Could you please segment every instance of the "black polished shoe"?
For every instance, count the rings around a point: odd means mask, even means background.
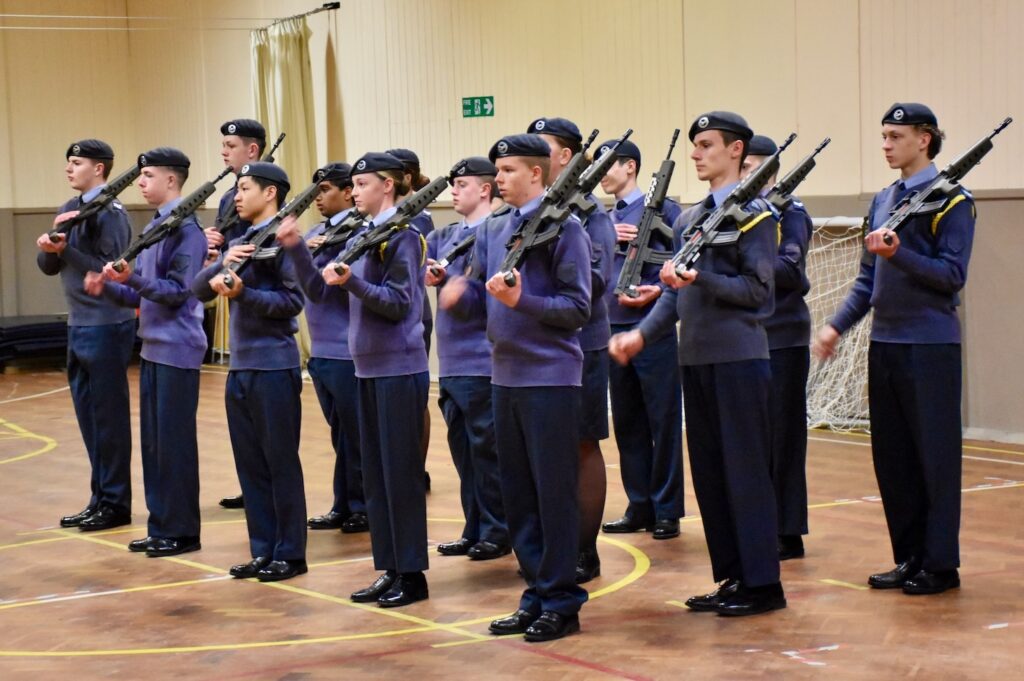
[[[310,529],[317,530],[340,529],[346,519],[344,515],[330,510],[329,512],[319,516],[312,517],[307,520],[307,525]]]
[[[782,561],[804,557],[805,551],[801,535],[779,535],[777,542],[779,560]]]
[[[480,541],[472,546],[467,550],[466,555],[472,560],[482,561],[495,559],[507,555],[511,553],[511,546],[507,544],[497,544],[487,541]]]
[[[229,573],[232,577],[239,579],[246,579],[256,577],[260,570],[272,561],[269,557],[262,556],[253,558],[250,562],[235,565],[230,568]]]
[[[400,573],[397,578],[388,590],[377,599],[379,607],[386,608],[400,607],[426,599],[430,596],[425,576],[422,572]]]
[[[388,591],[396,580],[398,575],[393,571],[387,571],[382,574],[368,587],[354,592],[350,595],[350,599],[354,602],[361,603],[376,602],[381,595]]]
[[[960,579],[957,569],[932,572],[925,570],[921,570],[905,581],[902,587],[904,593],[912,595],[928,595],[941,593],[947,590],[960,587]]]
[[[308,572],[307,560],[301,559],[296,560],[275,560],[268,563],[261,569],[257,572],[257,577],[260,582],[269,582],[286,580]]]
[[[491,622],[488,629],[491,634],[498,635],[504,635],[523,634],[532,623],[536,620],[538,616],[528,611],[519,608],[515,613],[507,617],[496,619]]]
[[[341,524],[341,532],[348,534],[369,532],[369,525],[367,515],[363,512],[354,512]]]
[[[606,533],[612,534],[619,533],[632,533],[644,531],[650,531],[654,529],[654,525],[648,522],[639,521],[632,518],[627,515],[617,520],[602,524],[602,530]]]
[[[707,594],[689,597],[685,602],[685,605],[692,610],[699,612],[715,612],[722,601],[735,594],[739,587],[739,580],[727,579],[715,590]]]
[[[731,595],[722,599],[715,609],[720,616],[735,617],[754,615],[785,608],[787,604],[781,583],[777,583],[753,588],[741,586]]]
[[[438,544],[436,548],[439,553],[446,556],[460,556],[467,555],[469,550],[475,543],[466,538],[461,538],[451,542],[442,543]]]
[[[529,642],[540,642],[558,639],[579,631],[580,627],[578,615],[565,615],[552,611],[544,611],[538,618],[527,627],[524,633],[524,639]]]
[[[79,530],[85,532],[105,530],[120,526],[131,524],[131,513],[123,511],[118,511],[109,507],[101,506],[96,512],[83,520],[78,525]]]
[[[874,574],[870,575],[868,579],[869,586],[876,589],[890,589],[901,588],[908,579],[916,574],[920,569],[920,564],[917,559],[913,558],[899,564],[893,569],[887,572]]]
[[[680,534],[680,523],[678,519],[661,519],[656,522],[653,532],[653,538],[657,540],[664,540],[678,537]]]
[[[601,575],[600,569],[601,565],[599,556],[596,550],[584,550],[579,553],[576,569],[575,578],[576,585],[586,583]]]
[[[153,538],[146,551],[147,557],[167,557],[200,550],[202,548],[198,537],[181,537],[177,538]]]
[[[227,509],[239,509],[244,508],[244,496],[241,494],[238,495],[225,497],[220,500],[219,505]]]
[[[138,553],[147,551],[151,543],[156,539],[148,536],[147,537],[130,541],[127,546],[129,551]]]
[[[90,506],[75,514],[61,517],[59,523],[61,527],[77,527],[84,520],[95,513],[97,509]]]

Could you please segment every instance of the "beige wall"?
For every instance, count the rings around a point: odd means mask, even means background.
[[[672,130],[710,108],[738,109],[760,131],[779,137],[793,130],[800,135],[783,166],[808,152],[826,134],[834,140],[801,191],[818,210],[849,213],[893,178],[878,153],[879,117],[894,100],[926,101],[949,132],[943,164],[1007,115],[1024,113],[1024,43],[1016,36],[1024,21],[1024,3],[1013,0],[769,0],[349,0],[338,11],[309,18],[319,162],[354,157],[370,149],[406,146],[420,152],[426,174],[436,176],[464,155],[483,154],[501,134],[521,131],[537,115],[565,115],[609,139],[628,127],[647,156],[645,175],[663,155]],[[0,26],[64,26],[92,31],[0,31],[0,287],[0,315],[58,312],[60,296],[38,293],[53,285],[32,267],[32,237],[68,193],[61,174],[64,149],[75,138],[98,135],[115,145],[122,169],[135,153],[160,144],[177,145],[192,157],[194,178],[210,178],[220,169],[218,125],[228,118],[251,115],[249,29],[316,5],[308,0],[50,0],[0,0],[0,14],[99,15],[103,21],[0,19]],[[1024,207],[1023,119],[999,136],[996,149],[968,179],[979,197],[979,230],[964,307],[967,423],[977,431],[1024,436],[1024,400],[1016,388],[1024,378],[1024,365],[1007,359],[1023,334],[1021,302],[1012,292],[1024,289],[1024,278],[1012,257],[1024,243],[1016,218]],[[694,200],[703,190],[685,159],[688,143],[677,147],[678,168],[671,193]],[[462,119],[461,97],[495,95],[494,118]],[[141,202],[134,188],[124,195],[129,205]],[[313,169],[287,169],[304,176]]]

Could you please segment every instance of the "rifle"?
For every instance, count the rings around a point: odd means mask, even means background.
[[[799,185],[816,165],[815,157],[831,142],[830,138],[826,137],[815,149],[812,153],[807,156],[783,178],[777,182],[765,196],[764,199],[777,210],[780,214],[790,207],[793,201],[792,194]]]
[[[670,252],[655,250],[651,245],[651,240],[655,233],[667,238],[671,244],[672,229],[664,223],[662,212],[665,198],[675,165],[671,158],[680,130],[675,128],[666,157],[657,172],[652,175],[651,183],[644,202],[644,210],[638,223],[637,234],[626,246],[624,263],[614,293],[617,295],[624,294],[631,299],[640,296],[637,287],[641,282],[643,266],[648,263],[661,265],[671,256]]]
[[[381,224],[361,233],[348,243],[344,251],[337,256],[331,263],[337,273],[343,275],[347,269],[371,249],[384,243],[401,230],[406,229],[410,220],[428,207],[448,186],[448,178],[444,176],[435,179],[400,203],[395,213]]]
[[[236,210],[228,215],[220,225],[214,227],[221,234],[225,234],[239,224],[240,219]],[[273,163],[275,159],[273,155],[286,137],[286,133],[282,132],[271,147],[259,161]]]
[[[86,221],[99,213],[111,203],[114,199],[137,179],[141,172],[141,167],[136,164],[105,185],[96,196],[82,207],[77,215],[55,226],[48,234],[50,241],[55,243],[59,241],[59,237],[68,233],[73,227]]]
[[[968,172],[976,166],[993,147],[992,139],[1012,122],[1012,118],[1006,117],[1004,121],[941,171],[926,187],[903,198],[890,212],[890,216],[880,228],[898,232],[912,216],[939,212],[945,207],[959,187],[959,183]],[[883,238],[886,244],[892,245],[892,237],[887,233]]]
[[[353,231],[359,227],[365,219],[365,216],[354,208],[348,215],[337,224],[327,227],[322,235],[324,239],[317,247],[313,249],[312,254],[315,257],[328,248],[334,245],[345,242],[351,236]]]
[[[166,216],[158,223],[148,230],[139,235],[113,263],[113,268],[118,272],[123,272],[128,263],[140,254],[144,250],[158,243],[169,236],[180,227],[184,220],[190,216],[215,192],[217,183],[231,172],[231,168],[225,168],[216,178],[203,184],[185,198]]]
[[[586,152],[592,144],[599,131],[594,129],[580,152],[576,154],[554,182],[546,191],[536,212],[512,234],[506,245],[506,254],[500,269],[507,286],[514,286],[516,281],[512,270],[521,263],[527,250],[549,243],[560,235],[560,227],[547,229],[550,224],[559,225],[570,216],[570,208],[564,203],[571,192],[575,190],[584,170]]]
[[[454,245],[444,254],[442,258],[429,267],[432,274],[437,277],[441,276],[444,270],[448,268],[455,259],[460,256],[469,251],[475,244],[479,227],[473,233]],[[506,214],[511,211],[511,207],[505,203],[490,215],[496,217]]]
[[[562,203],[582,219],[590,215],[599,206],[595,203],[587,198],[599,184],[613,164],[618,159],[615,152],[620,144],[628,139],[632,133],[633,129],[628,129],[622,136],[586,169],[579,179],[574,190]]]
[[[234,262],[224,266],[221,272],[223,282],[230,289],[233,285],[233,278],[229,275],[232,271],[240,275],[253,259],[265,259],[274,257],[279,249],[268,247],[276,238],[277,229],[285,218],[292,217],[298,218],[308,209],[319,192],[319,182],[314,182],[278,211],[276,215],[263,227],[243,239],[238,245],[245,244],[255,245],[256,249],[251,256],[242,261]]]
[[[720,206],[710,213],[706,213],[682,236],[687,240],[680,250],[671,258],[676,274],[680,276],[693,266],[705,248],[714,242],[716,245],[735,242],[739,237],[739,231],[726,235],[724,240],[716,240],[720,229],[728,219],[734,220],[738,228],[744,226],[756,216],[747,212],[742,207],[759,195],[767,180],[778,172],[780,155],[792,142],[797,136],[792,132],[782,145],[757,168],[732,190]]]

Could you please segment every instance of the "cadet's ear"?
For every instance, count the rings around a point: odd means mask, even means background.
[[[247,152],[250,160],[259,160],[259,146],[257,142],[252,142],[248,144]]]

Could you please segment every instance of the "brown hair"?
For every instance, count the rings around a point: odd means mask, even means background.
[[[394,183],[395,199],[408,194],[411,190],[410,186],[406,183],[405,177],[406,173],[403,170],[389,169],[378,171],[374,174],[383,180],[392,179]]]
[[[927,153],[929,159],[933,159],[940,153],[945,134],[942,130],[937,127],[930,124],[916,124],[912,127],[919,133],[928,133],[930,136]]]
[[[253,137],[239,136],[244,145],[255,144],[258,146],[258,158],[262,158],[266,145],[266,140]]]
[[[732,131],[719,130],[726,148],[736,141],[742,141],[742,150],[739,163],[741,169],[742,165],[748,154],[748,150],[749,140]]]
[[[484,175],[480,176],[477,176],[481,184],[487,184],[489,187],[489,194],[488,199],[493,200],[499,193],[496,184],[496,177],[493,175]]]

